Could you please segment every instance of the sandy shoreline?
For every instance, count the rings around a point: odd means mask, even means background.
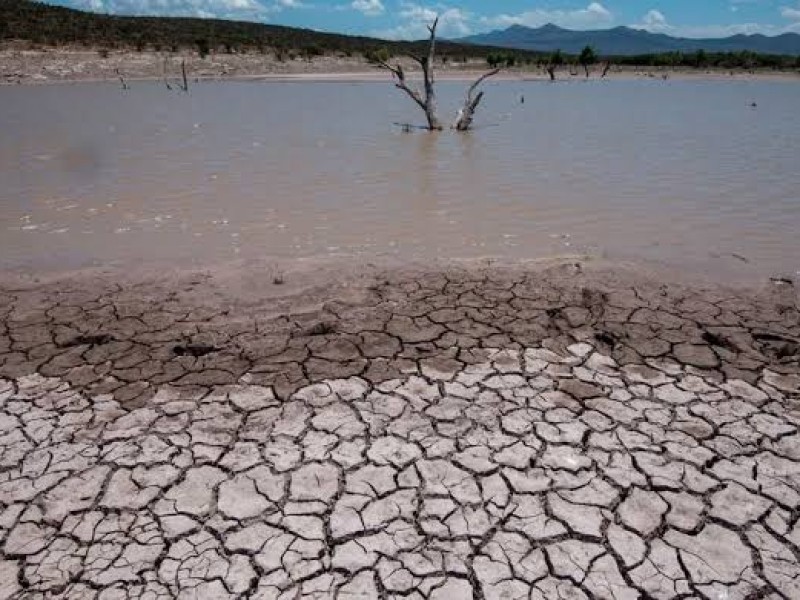
[[[48,49],[40,50],[2,49],[0,53],[0,84],[32,84],[36,83],[118,81],[121,75],[126,81],[163,80],[165,75],[175,83],[180,76],[180,62],[185,60],[190,80],[382,81],[388,80],[388,74],[372,66],[363,59],[328,56],[316,58],[310,61],[302,59],[279,61],[269,54],[214,54],[202,59],[193,53],[168,55],[152,52],[127,52],[111,51],[107,54],[94,50]],[[800,81],[800,72],[751,71],[714,69],[702,70],[614,67],[607,79],[662,79],[770,81]],[[439,66],[437,75],[440,80],[472,80],[485,71],[485,65],[478,60],[464,65],[452,64]],[[509,69],[501,73],[496,79],[514,80],[547,81],[549,76],[540,69],[527,67]],[[559,72],[558,81],[584,81],[584,74],[571,75],[566,68]],[[599,78],[600,67],[594,69],[592,79]]]

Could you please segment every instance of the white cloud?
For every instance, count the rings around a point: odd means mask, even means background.
[[[351,8],[368,16],[375,16],[384,12],[385,8],[381,1],[382,0],[352,0]]]
[[[440,6],[432,7],[403,2],[398,14],[402,22],[393,28],[372,32],[374,36],[390,39],[421,39],[429,36],[428,27],[438,15],[439,19],[437,34],[443,38],[453,38],[466,36],[472,33],[470,22],[472,18],[471,14],[459,8]]]
[[[517,24],[532,27],[539,27],[548,23],[552,23],[559,26],[572,29],[586,29],[607,27],[614,22],[614,14],[599,2],[592,2],[584,8],[569,10],[557,10],[535,9],[512,15],[504,14],[481,18],[482,23],[495,27],[506,27]]]
[[[780,13],[782,17],[791,21],[795,21],[800,22],[800,5],[796,8],[785,6],[781,8]]]
[[[272,15],[285,9],[306,7],[300,0],[73,0],[72,6],[98,12],[127,15],[160,15],[234,19],[257,21],[265,21]]]
[[[665,15],[658,10],[652,9],[645,14],[640,25],[637,28],[646,30],[652,32],[658,32],[660,33],[668,31],[673,28],[668,23]]]
[[[664,14],[654,8],[644,15],[641,22],[631,25],[632,28],[644,30],[656,33],[664,33],[674,36],[690,38],[716,38],[727,37],[739,34],[751,35],[760,34],[771,36],[793,31],[800,32],[800,8],[796,12],[796,22],[792,23],[787,26],[759,23],[737,23],[722,25],[715,24],[691,26],[680,26],[670,24]],[[784,17],[791,19],[793,9],[789,9],[788,15],[785,8],[782,12]],[[750,0],[736,0],[736,4],[744,4]]]
[[[782,26],[759,23],[738,23],[736,24],[723,25],[689,26],[673,27],[669,34],[673,35],[691,38],[712,38],[727,37],[739,34],[749,35],[758,34],[773,36],[793,31],[800,31],[800,23],[787,26]]]

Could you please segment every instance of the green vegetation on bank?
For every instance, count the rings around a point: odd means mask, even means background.
[[[629,56],[612,56],[600,54],[587,45],[579,55],[571,55],[558,51],[548,54],[541,54],[537,57],[521,56],[517,51],[511,50],[491,51],[485,59],[490,67],[510,67],[527,65],[544,66],[581,65],[588,68],[599,62],[609,62],[616,65],[634,67],[673,68],[686,68],[701,69],[705,68],[754,70],[759,69],[784,70],[800,69],[800,56],[760,54],[746,51],[723,53],[711,53],[700,50],[695,52],[675,52]]]
[[[746,51],[719,53],[713,53],[700,50],[695,52],[675,52],[618,57],[614,57],[613,62],[620,65],[662,67],[672,67],[740,69],[777,69],[784,70],[800,68],[800,56],[762,54]]]

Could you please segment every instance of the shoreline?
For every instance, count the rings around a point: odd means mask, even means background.
[[[320,83],[392,83],[385,72],[365,71],[328,72],[268,73],[245,75],[191,77],[190,82],[196,84],[229,82],[233,83],[262,82],[289,83],[297,82]],[[800,83],[800,73],[786,72],[742,73],[712,72],[694,73],[687,71],[668,71],[668,81]],[[509,72],[495,75],[491,81],[498,82],[508,82],[558,84],[573,83],[577,84],[604,81],[658,81],[663,80],[661,76],[642,72],[628,72],[609,74],[605,79],[568,76],[552,82],[547,76],[528,72]],[[21,79],[13,81],[0,81],[0,87],[90,84],[105,83],[119,85],[119,79],[112,77],[97,78],[40,79]],[[437,74],[437,81],[467,83],[472,82],[484,72],[477,71],[443,72]],[[164,78],[156,76],[144,76],[125,78],[126,83],[162,83]],[[410,82],[423,81],[415,77],[416,72],[409,77]]]
[[[221,331],[251,320],[295,319],[300,315],[325,313],[335,304],[355,310],[369,322],[367,315],[394,311],[395,302],[415,304],[414,293],[402,299],[423,281],[461,281],[463,286],[481,288],[496,282],[526,281],[527,293],[541,299],[537,303],[578,307],[590,300],[604,304],[603,312],[617,310],[608,299],[615,296],[631,297],[624,302],[651,304],[651,326],[688,318],[676,307],[691,297],[693,304],[712,304],[722,299],[748,306],[755,320],[765,320],[761,327],[768,329],[782,322],[780,329],[800,345],[800,290],[793,279],[771,278],[758,282],[725,283],[648,263],[618,262],[574,256],[519,261],[482,259],[446,260],[424,263],[396,260],[392,261],[297,260],[274,262],[248,261],[198,267],[154,265],[131,269],[97,267],[46,273],[0,272],[0,314],[5,304],[6,318],[14,304],[24,311],[47,312],[70,298],[124,297],[126,303],[153,305],[167,302],[186,312],[198,311],[213,313]],[[95,334],[100,324],[89,315],[96,309],[89,309],[85,316],[71,315],[71,330]],[[0,375],[10,376],[8,366],[30,368],[0,355]],[[581,319],[570,319],[567,328],[581,334],[579,322],[590,316],[587,312]],[[459,293],[447,302],[458,307],[463,300]],[[102,319],[125,320],[123,314],[107,315]],[[563,294],[573,299],[562,304],[554,299]],[[708,314],[709,321],[698,327],[713,326],[717,318]],[[800,362],[800,346],[789,358]],[[687,334],[675,331],[673,345]],[[594,290],[595,299],[584,298],[586,290]],[[505,298],[497,309],[507,311]],[[179,331],[161,330],[168,337]],[[735,323],[717,323],[728,329]],[[56,343],[53,352],[63,352]],[[376,296],[377,287],[385,291]]]
[[[167,54],[152,52],[114,51],[103,57],[98,50],[76,50],[56,49],[34,50],[0,49],[0,85],[19,85],[90,82],[119,82],[120,75],[127,81],[163,81],[166,73],[171,81],[177,81],[181,60],[186,61],[189,79],[193,81],[316,81],[352,82],[391,81],[390,75],[362,59],[326,56],[310,60],[298,59],[279,61],[269,55],[249,54],[214,54],[202,59],[195,54]],[[721,69],[682,69],[616,66],[605,79],[611,80],[659,80],[664,79],[714,81],[765,81],[800,82],[800,71],[752,71]],[[440,81],[471,81],[487,71],[488,67],[478,60],[462,65],[438,65],[437,76]],[[549,77],[541,69],[516,67],[502,71],[493,79],[499,81],[549,81]],[[558,72],[557,82],[587,81],[583,74],[571,75],[565,68]],[[599,67],[596,67],[588,81],[599,81]],[[418,74],[410,70],[413,79]]]
[[[129,286],[147,286],[165,280],[179,281],[200,275],[211,280],[251,280],[257,282],[262,292],[268,288],[267,298],[302,293],[304,285],[335,285],[340,281],[353,282],[387,273],[411,273],[460,271],[471,272],[534,272],[563,267],[585,269],[613,274],[622,273],[632,281],[657,282],[680,287],[725,290],[732,294],[755,295],[781,281],[797,282],[800,295],[800,273],[739,270],[710,271],[702,268],[692,269],[657,260],[611,258],[585,253],[561,253],[524,258],[505,256],[436,257],[429,260],[398,255],[382,254],[366,257],[362,255],[314,255],[291,257],[251,257],[212,261],[199,261],[158,259],[78,265],[20,266],[0,268],[0,287],[27,289],[31,287],[80,287],[85,282],[115,282]],[[277,274],[283,280],[279,286],[269,285],[269,279]]]

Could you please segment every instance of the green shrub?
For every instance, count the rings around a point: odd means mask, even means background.
[[[204,59],[209,55],[210,51],[210,46],[208,40],[203,38],[195,40],[195,42],[200,58]]]

